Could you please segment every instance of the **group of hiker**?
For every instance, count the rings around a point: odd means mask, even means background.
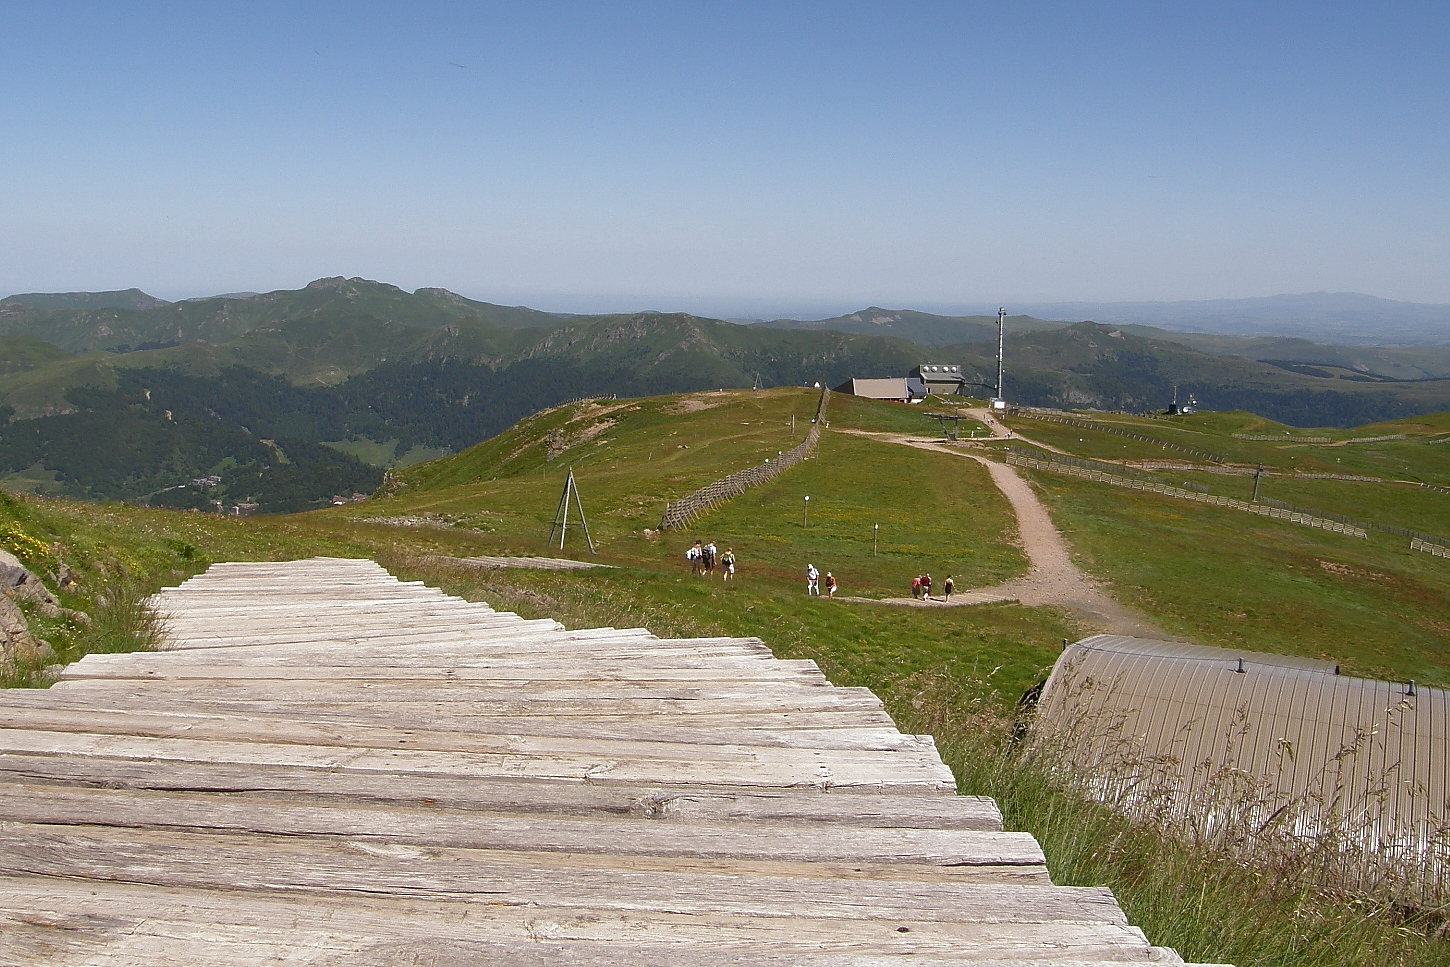
[[[690,564],[692,574],[713,577],[718,569],[722,573],[722,581],[731,581],[735,575],[736,559],[732,548],[727,546],[723,553],[719,552],[715,543],[698,540],[685,552],[686,559]],[[806,596],[820,596],[824,587],[826,597],[833,600],[839,588],[839,582],[830,570],[823,574],[813,563],[806,566]],[[938,599],[932,599],[933,580],[929,572],[912,578],[911,591],[913,599],[927,602]],[[955,587],[953,576],[948,575],[942,585],[941,602],[950,603]]]
[[[926,573],[913,578],[911,586],[912,596],[916,600],[930,601],[933,582],[930,573]],[[942,587],[943,595],[942,600],[949,603],[951,596],[954,592],[955,588],[953,576],[947,575]]]
[[[821,587],[822,581],[820,571],[812,564],[808,564],[806,571],[807,585],[806,592],[808,596],[821,594]],[[828,599],[833,599],[838,589],[838,583],[833,574],[829,571],[825,573],[824,583]]]
[[[706,543],[698,540],[686,552],[686,559],[691,563],[691,574],[713,577],[718,567],[722,573],[722,581],[730,581],[734,578],[736,561],[732,548],[727,546],[723,554],[719,553],[717,547],[713,541]]]

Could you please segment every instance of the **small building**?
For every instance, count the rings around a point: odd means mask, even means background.
[[[881,400],[893,400],[906,403],[918,403],[928,395],[927,386],[920,378],[913,376],[902,378],[853,378],[834,388],[834,392],[845,393],[865,398]]]
[[[913,369],[911,376],[922,381],[930,393],[941,395],[960,395],[964,385],[962,366],[953,364],[924,363]]]

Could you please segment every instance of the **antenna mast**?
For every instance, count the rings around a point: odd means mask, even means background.
[[[1004,307],[999,307],[998,319],[999,325],[999,341],[997,357],[998,368],[997,377],[997,400],[1005,402],[1003,387],[1003,360],[1004,338],[1006,311]]]

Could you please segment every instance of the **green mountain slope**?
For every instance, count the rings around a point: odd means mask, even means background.
[[[294,509],[377,484],[353,456],[407,463],[420,452],[455,452],[492,436],[531,413],[583,395],[642,396],[698,389],[838,381],[858,372],[901,373],[917,359],[917,347],[902,341],[840,334],[759,331],[681,314],[572,319],[547,328],[504,328],[473,318],[430,329],[325,306],[302,317],[251,329],[238,339],[219,345],[204,343],[122,354],[40,352],[29,342],[31,368],[0,379],[0,392],[19,420],[0,428],[0,470],[18,487],[49,481],[48,490],[78,497],[112,497],[201,504],[220,494],[176,494],[192,478],[221,474],[223,499]],[[298,475],[257,447],[264,440],[278,440],[286,454],[331,443],[331,455],[307,449],[313,461],[333,468],[346,455],[347,489],[331,477]],[[312,489],[283,494],[274,480]],[[257,472],[218,469],[225,463]]]
[[[152,305],[115,306],[103,300],[94,305],[65,305],[66,299],[43,306],[11,301],[0,305],[0,335],[29,335],[73,351],[94,350],[124,351],[201,341],[220,343],[233,341],[251,330],[320,316],[370,318],[418,329],[435,329],[463,319],[478,319],[509,328],[544,327],[557,323],[560,317],[523,308],[500,307],[469,300],[443,289],[423,289],[411,294],[395,286],[357,278],[319,278],[300,290],[282,290],[245,297],[222,297]],[[34,296],[31,303],[48,301]]]
[[[830,330],[865,335],[889,336],[908,340],[927,347],[939,347],[996,338],[998,319],[994,316],[972,316],[960,317],[944,316],[912,310],[889,310],[873,306],[848,315],[813,321],[779,319],[756,324],[768,328],[807,331]],[[1005,329],[1010,334],[1063,327],[1068,323],[1044,321],[1027,316],[1007,316]]]
[[[1014,402],[1042,406],[1147,412],[1166,407],[1177,385],[1181,399],[1193,393],[1204,410],[1245,410],[1295,426],[1352,426],[1450,409],[1450,380],[1394,383],[1355,378],[1357,374],[1288,367],[1232,355],[1204,353],[1175,340],[1146,338],[1122,328],[1081,322],[1058,330],[1029,332],[1008,337],[1006,348],[1006,396]],[[940,357],[986,372],[994,366],[995,341],[940,349]]]
[[[777,325],[743,326],[677,312],[565,317],[472,301],[441,289],[404,290],[367,280],[331,278],[297,290],[192,301],[149,308],[38,309],[9,302],[1,307],[0,399],[12,421],[0,427],[0,471],[17,487],[39,486],[73,496],[204,502],[201,494],[174,491],[222,466],[253,469],[224,474],[226,499],[278,508],[312,506],[344,489],[338,479],[282,470],[293,450],[318,466],[345,467],[352,489],[363,490],[378,476],[357,458],[398,466],[472,446],[531,414],[582,396],[639,397],[710,389],[837,384],[852,376],[902,376],[926,357],[965,365],[969,386],[984,394],[995,377],[995,321],[871,309],[843,319],[863,332],[841,332],[827,319],[803,329]],[[1068,326],[1015,317],[1007,337],[1007,397],[1023,404],[1144,412],[1164,407],[1176,386],[1211,410],[1246,409],[1287,424],[1350,426],[1450,408],[1450,381],[1377,381],[1358,370],[1254,359],[1090,322]],[[907,331],[931,341],[967,333],[984,339],[932,347],[881,333]],[[290,441],[275,460],[265,440]],[[284,494],[270,483],[280,479],[303,489]]]
[[[1434,379],[1450,377],[1450,348],[1430,346],[1413,347],[1325,345],[1298,338],[1278,337],[1243,337],[1198,333],[1178,333],[1147,326],[1123,326],[1123,330],[1149,339],[1180,343],[1210,354],[1239,356],[1260,361],[1274,361],[1278,364],[1289,363],[1336,369],[1346,378],[1361,378],[1369,381]]]
[[[109,309],[147,310],[159,308],[169,305],[166,301],[153,297],[136,287],[124,290],[92,292],[44,293],[22,293],[5,297],[0,303],[14,303],[40,310],[70,310]]]

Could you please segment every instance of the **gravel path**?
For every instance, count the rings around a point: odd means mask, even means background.
[[[972,592],[1021,602],[1024,606],[1054,606],[1066,608],[1083,621],[1107,633],[1164,639],[1172,638],[1139,613],[1115,601],[1072,562],[1068,546],[1028,483],[1012,468],[979,455],[944,445],[938,441],[897,434],[839,431],[978,461],[988,469],[993,481],[1012,506],[1018,520],[1021,546],[1031,565],[1028,575],[995,587],[976,589]],[[995,423],[987,424],[997,436],[1005,437],[1008,432]]]

